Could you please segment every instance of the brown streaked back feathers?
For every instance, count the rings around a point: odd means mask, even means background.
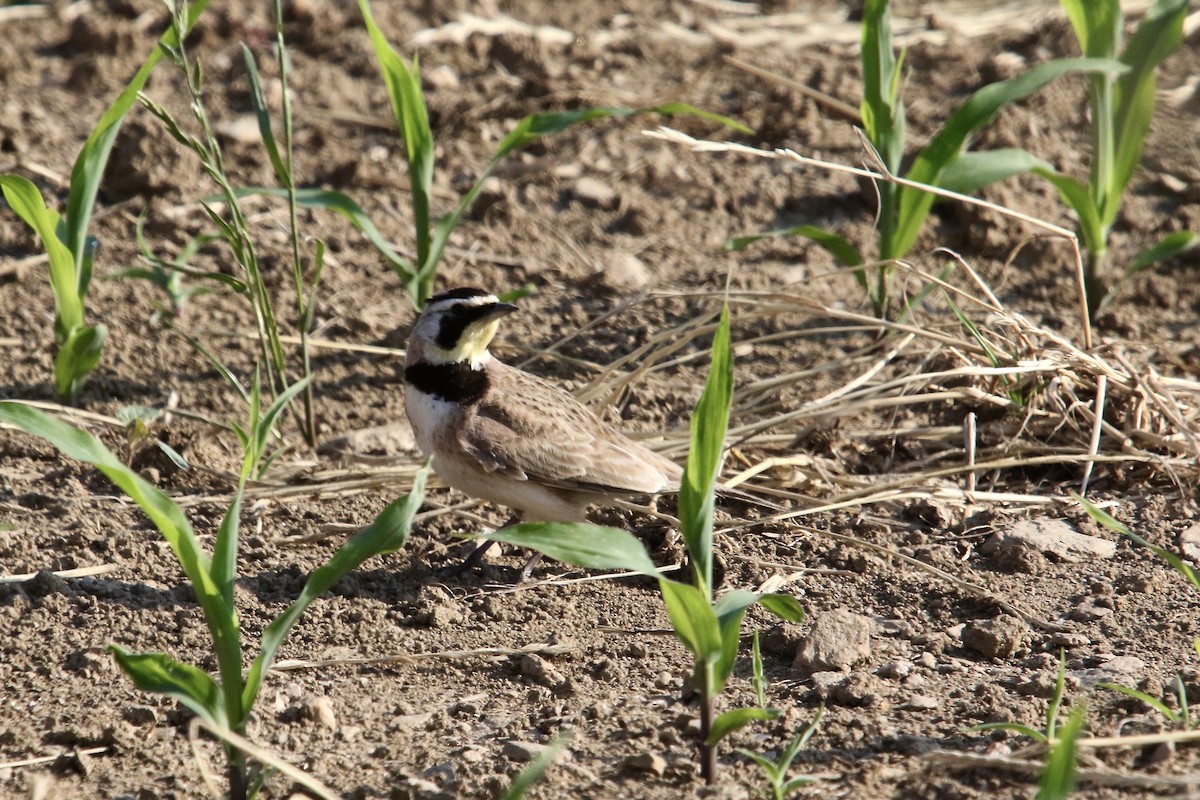
[[[568,393],[550,383],[493,359],[485,366],[491,391],[475,408],[466,425],[463,445],[485,471],[502,473],[511,478],[531,480],[572,491],[622,494],[646,494],[677,490],[682,471],[679,466],[614,431]],[[505,397],[504,407],[489,402],[488,397]]]

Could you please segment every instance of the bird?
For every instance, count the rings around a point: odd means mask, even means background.
[[[494,358],[488,349],[503,319],[519,309],[490,292],[474,287],[460,287],[431,296],[414,323],[408,342],[404,369],[405,409],[420,450],[431,459],[432,469],[450,486],[469,495],[515,510],[507,525],[519,522],[585,522],[588,508],[622,498],[678,492],[683,471],[676,463],[625,436],[558,385]],[[477,564],[489,543],[484,542],[459,567],[466,568]],[[537,561],[536,555],[520,573],[523,580]]]

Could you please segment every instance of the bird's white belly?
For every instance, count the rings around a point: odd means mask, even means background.
[[[414,433],[414,437],[418,446],[425,455],[429,456],[435,453],[434,438],[437,431],[456,422],[461,413],[461,409],[458,405],[407,387],[405,395],[405,409]]]
[[[472,456],[462,451],[457,437],[448,434],[457,423],[462,411],[460,406],[409,388],[405,397],[405,407],[417,444],[426,456],[433,455],[432,465],[436,473],[452,487],[468,495],[522,511],[528,521],[572,522],[586,520],[587,497],[553,490],[534,481],[518,479],[500,473],[485,471]]]

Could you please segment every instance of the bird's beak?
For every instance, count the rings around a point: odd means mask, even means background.
[[[485,308],[478,321],[488,321],[495,320],[517,311],[519,307],[508,303],[498,302],[485,307]]]

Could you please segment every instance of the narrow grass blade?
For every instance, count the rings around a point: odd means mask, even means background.
[[[1035,800],[1066,800],[1074,791],[1076,784],[1076,742],[1085,722],[1085,710],[1081,707],[1073,710],[1063,727],[1060,735],[1050,748],[1045,766],[1039,782],[1039,789]]]
[[[1101,688],[1117,692],[1138,700],[1152,707],[1172,722],[1179,722],[1180,715],[1157,698],[1133,688],[1107,682],[1101,682],[1095,685]]]
[[[421,87],[418,60],[414,57],[411,70],[392,47],[372,16],[368,0],[359,0],[358,4],[372,44],[389,96],[396,122],[406,149],[416,241],[417,267],[405,282],[408,295],[418,309],[423,305],[430,280],[421,281],[422,267],[428,262],[431,245],[430,231],[432,182],[435,157],[434,142],[428,119],[428,113]]]
[[[273,620],[263,632],[260,653],[254,660],[245,678],[242,700],[243,708],[252,708],[264,675],[272,664],[279,647],[299,617],[312,602],[331,588],[348,573],[373,556],[391,553],[403,547],[410,532],[413,518],[423,502],[428,466],[416,474],[411,492],[388,505],[371,524],[357,533],[338,550],[328,562],[311,573],[301,593],[282,614]]]
[[[1043,732],[1026,725],[1010,722],[992,722],[973,726],[968,730],[979,732],[995,730],[1000,730],[1012,732],[1029,737],[1039,742],[1046,742],[1046,737]]]
[[[291,184],[291,177],[280,151],[273,132],[270,114],[263,92],[260,77],[254,57],[246,45],[242,44],[243,60],[246,68],[252,103],[261,137],[277,179],[286,186]]]
[[[712,360],[706,384],[692,416],[689,454],[682,478],[678,504],[682,532],[698,583],[710,598],[712,591],[712,538],[715,485],[720,469],[733,392],[733,373],[729,311],[727,304],[723,309],[712,343]]]
[[[641,542],[634,536],[623,530],[584,523],[521,523],[488,534],[487,539],[533,549],[561,562],[588,569],[621,570],[633,572],[657,578],[659,574]]]
[[[799,236],[808,238],[831,254],[841,264],[848,267],[857,267],[863,265],[863,259],[855,246],[842,236],[811,225],[802,225],[730,238],[723,243],[723,249],[727,252],[736,252],[764,239]]]
[[[899,83],[900,67],[891,43],[890,4],[889,0],[867,0],[863,9],[861,51],[863,82],[863,98],[860,110],[863,119],[864,131],[890,171],[897,174],[903,154],[905,119],[903,106],[900,100]]]
[[[501,796],[501,800],[521,800],[534,785],[540,781],[546,771],[554,762],[562,751],[570,742],[572,735],[568,733],[557,738],[530,763],[513,781],[508,790]]]
[[[240,487],[234,494],[233,500],[226,512],[218,529],[213,551],[211,572],[213,581],[224,600],[230,607],[234,608],[234,582],[236,577],[237,555],[243,494]]]
[[[83,146],[73,166],[66,215],[65,243],[74,258],[80,294],[85,294],[90,277],[89,260],[87,253],[87,231],[98,191],[111,150],[126,114],[137,100],[138,94],[147,82],[153,69],[165,54],[165,49],[178,47],[179,42],[177,31],[169,26],[156,46],[130,82],[103,115]],[[209,0],[194,0],[187,9],[185,36],[208,5]]]
[[[714,719],[710,733],[705,742],[708,745],[715,745],[727,736],[753,721],[766,721],[778,718],[779,710],[757,707],[735,709],[721,713]]]
[[[84,321],[83,300],[78,288],[73,257],[67,245],[58,238],[57,230],[60,220],[59,214],[47,207],[39,191],[31,181],[17,175],[0,175],[0,189],[12,210],[35,232],[46,250],[49,260],[49,277],[55,300],[57,318],[61,328],[60,336],[68,331],[82,326]]]
[[[136,654],[112,644],[109,649],[120,667],[140,690],[171,696],[201,717],[223,727],[227,726],[221,689],[211,676],[196,667],[180,662],[163,653],[150,653]]]
[[[332,190],[302,188],[295,191],[296,206],[333,211],[342,215],[373,244],[396,274],[404,281],[411,280],[415,273],[411,263],[396,252],[360,205],[344,193]],[[235,191],[237,197],[264,196],[287,198],[288,194],[285,189],[269,187],[247,187]],[[218,200],[221,198],[213,197],[208,200]]]
[[[1151,543],[1105,512],[1080,495],[1071,493],[1074,498],[1080,502],[1088,515],[1104,526],[1127,537],[1136,543],[1148,549],[1166,562],[1185,577],[1196,589],[1200,591],[1200,577],[1190,564],[1172,552]]]

